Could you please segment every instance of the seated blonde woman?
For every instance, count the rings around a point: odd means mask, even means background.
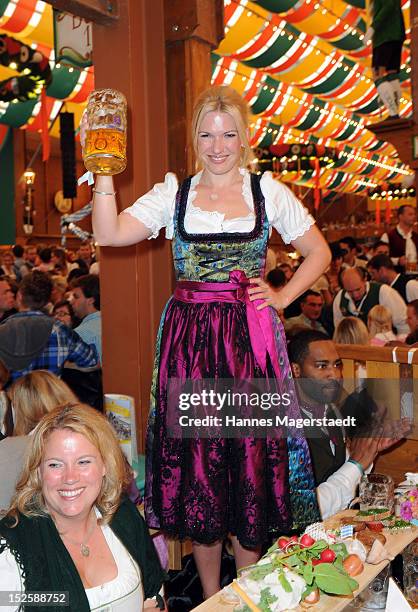
[[[4,419],[6,423],[12,423],[12,427],[8,426],[5,431],[8,437],[0,442],[0,472],[2,476],[0,490],[0,510],[5,510],[9,507],[11,498],[14,493],[16,483],[21,471],[25,454],[30,438],[30,434],[42,417],[60,405],[70,402],[79,401],[67,385],[51,372],[43,370],[35,370],[16,380],[7,392],[10,402],[8,410],[12,413],[11,418]]]
[[[369,345],[369,333],[367,327],[361,319],[351,316],[349,316],[342,319],[335,330],[333,338],[334,342],[342,344],[358,344]]]
[[[398,340],[398,338],[393,331],[393,324],[392,315],[388,308],[382,305],[375,305],[370,311],[368,315],[368,326],[370,338],[370,345],[383,346],[390,342]]]
[[[70,612],[86,612],[105,609],[112,612],[141,612],[146,609],[164,608],[164,603],[159,595],[165,575],[162,570],[146,525],[135,506],[125,495],[130,476],[118,441],[112,427],[105,417],[90,407],[79,403],[72,403],[57,408],[43,417],[36,427],[31,438],[25,462],[9,512],[0,522],[0,591],[16,591],[22,593],[36,591],[68,593],[67,608]],[[19,604],[3,607],[6,612],[14,612],[21,608]]]
[[[356,317],[349,316],[343,318],[338,324],[335,330],[333,338],[334,342],[340,344],[348,344],[369,345],[369,333],[367,328],[363,321]],[[358,392],[364,387],[364,381],[367,377],[365,362],[361,361],[355,361],[355,387]]]

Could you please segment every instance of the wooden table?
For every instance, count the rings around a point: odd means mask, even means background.
[[[386,546],[391,555],[395,556],[403,551],[414,539],[418,537],[418,528],[413,526],[410,530],[391,533],[387,530],[384,530],[384,534],[387,539]],[[321,595],[320,601],[314,606],[309,609],[313,612],[323,612],[327,611],[338,612],[344,610],[352,599],[348,597]],[[354,594],[355,598],[372,581],[390,561],[384,561],[377,565],[373,565],[365,563],[363,572],[354,578],[359,584],[359,588]],[[235,604],[227,604],[222,602],[220,593],[216,594],[195,608],[193,612],[233,612]],[[347,510],[331,518],[331,520],[340,516],[350,516],[357,512],[352,510]],[[302,611],[302,607],[298,607],[296,611]]]

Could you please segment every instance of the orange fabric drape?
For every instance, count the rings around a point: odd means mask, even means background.
[[[41,119],[41,128],[42,150],[43,150],[42,157],[42,161],[48,161],[50,154],[50,142],[49,129],[48,112],[46,98],[46,92],[44,87],[41,93],[41,107],[40,111]]]
[[[320,202],[321,200],[320,177],[320,163],[319,158],[315,158],[315,176],[314,199],[314,207],[316,211],[319,209]]]
[[[381,222],[381,211],[380,202],[381,201],[377,200],[376,201],[375,221],[375,222],[377,226],[379,226]]]
[[[385,223],[389,224],[391,219],[391,212],[390,201],[388,200],[386,200],[385,217]]]

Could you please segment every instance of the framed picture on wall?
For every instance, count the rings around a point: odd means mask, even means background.
[[[413,159],[418,159],[418,135],[414,135],[412,139],[413,147]]]

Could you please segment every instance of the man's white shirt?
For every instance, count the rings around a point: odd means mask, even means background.
[[[379,295],[379,304],[385,306],[391,312],[392,316],[393,324],[396,328],[398,334],[409,334],[409,328],[406,321],[407,315],[406,305],[400,294],[394,289],[388,285],[383,284],[380,288]],[[334,325],[336,328],[338,324],[345,316],[341,311],[341,301],[344,290],[342,289],[337,294],[333,303],[333,311]],[[362,305],[367,295],[371,285],[367,281],[366,286],[366,293],[357,307],[349,294],[346,294],[348,301],[348,311],[349,315],[358,316]]]

